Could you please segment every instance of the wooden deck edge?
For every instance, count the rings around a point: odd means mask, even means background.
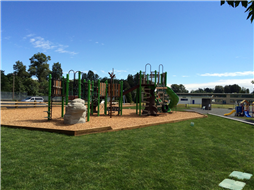
[[[198,113],[202,116],[191,118],[187,118],[169,121],[165,121],[161,122],[152,123],[140,125],[128,127],[116,129],[114,129],[110,126],[101,127],[88,129],[76,131],[74,130],[70,130],[52,129],[45,128],[29,127],[24,126],[8,125],[2,124],[1,127],[20,128],[31,130],[35,130],[42,131],[50,132],[63,134],[71,136],[79,136],[96,133],[112,132],[116,131],[129,130],[141,128],[150,126],[159,125],[170,123],[173,123],[188,120],[192,119],[196,119],[208,117],[209,116]]]
[[[56,133],[65,134],[71,136],[79,136],[87,134],[103,132],[108,132],[106,131],[112,130],[111,126],[101,127],[89,129],[81,130],[77,131],[73,130],[69,130],[53,129],[44,128],[30,127],[23,126],[9,125],[2,124],[1,127],[19,128],[21,128],[31,130],[43,131]]]
[[[73,136],[79,136],[87,134],[95,133],[106,132],[112,130],[112,127],[110,126],[105,126],[107,127],[102,127],[87,129],[85,130],[75,131],[75,135]]]
[[[43,131],[57,133],[64,134],[68,135],[73,136],[75,135],[75,131],[69,130],[53,129],[44,128],[32,127],[21,126],[11,125],[1,124],[1,127],[19,128],[31,130]]]
[[[196,119],[208,117],[205,115],[200,114],[203,116],[192,118],[188,118],[176,120],[168,121],[159,122],[155,123],[151,123],[142,125],[133,126],[124,128],[115,129],[111,130],[114,131],[129,130],[136,129],[150,126],[159,125],[170,123],[174,123],[187,120]],[[109,132],[111,132],[110,130]]]

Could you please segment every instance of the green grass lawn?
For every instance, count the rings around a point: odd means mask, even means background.
[[[103,189],[112,190],[133,189],[137,190],[146,189],[181,189],[185,190],[206,189],[222,189],[217,185],[233,171],[240,171],[254,174],[253,167],[254,159],[253,155],[254,133],[254,126],[210,115],[206,118],[197,119],[137,129],[114,132],[93,134],[77,137],[38,131],[1,127],[2,148],[1,173],[1,183],[2,189],[71,189],[75,190],[84,189]],[[243,190],[254,190],[254,176],[249,180],[245,180],[246,185]],[[194,126],[190,127],[190,122],[195,122]]]

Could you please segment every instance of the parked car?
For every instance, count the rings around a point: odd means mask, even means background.
[[[39,97],[33,96],[35,97],[27,97],[27,98],[20,101],[24,102],[36,102],[34,101],[39,102],[44,102],[44,101],[43,97]]]

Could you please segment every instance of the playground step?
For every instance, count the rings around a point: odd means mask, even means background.
[[[167,89],[167,87],[156,87],[156,89],[163,89],[161,90],[166,89]]]

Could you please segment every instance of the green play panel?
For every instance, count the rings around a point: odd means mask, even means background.
[[[238,171],[234,171],[228,176],[233,177],[235,177],[241,180],[248,179],[250,179],[252,176],[252,174],[240,172]]]
[[[218,185],[221,187],[233,190],[242,190],[245,185],[246,185],[246,183],[238,181],[237,181],[230,179],[225,179]]]

